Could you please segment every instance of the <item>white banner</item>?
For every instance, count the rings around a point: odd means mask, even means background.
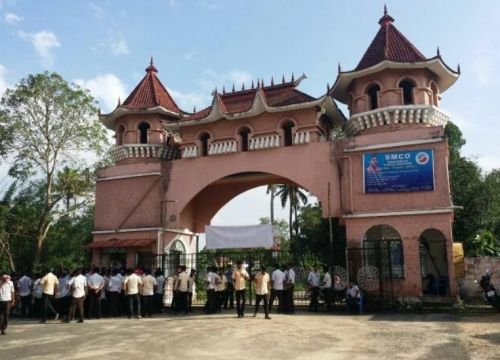
[[[243,248],[269,248],[273,247],[273,229],[271,224],[263,224],[261,225],[237,226],[205,226],[206,238],[206,245],[207,249]]]

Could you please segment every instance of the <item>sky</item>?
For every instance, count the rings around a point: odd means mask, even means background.
[[[0,0],[0,94],[27,75],[48,70],[58,72],[67,80],[88,88],[98,101],[103,112],[109,112],[116,106],[119,96],[122,102],[144,75],[144,70],[152,55],[160,77],[183,110],[201,109],[210,103],[213,89],[231,88],[234,82],[238,88],[258,78],[269,83],[272,76],[276,79],[304,73],[308,76],[299,89],[316,97],[325,94],[327,83],[334,83],[339,61],[343,70],[354,69],[378,30],[385,2],[396,27],[427,57],[435,56],[438,45],[446,63],[454,69],[460,62],[461,76],[455,85],[443,94],[440,106],[461,129],[467,142],[463,150],[465,155],[476,159],[485,171],[500,167],[500,129],[496,105],[500,80],[500,1],[436,0],[407,1],[343,0],[265,0],[243,1],[228,0],[76,1],[54,0],[48,1]],[[263,187],[242,194],[224,207],[214,218],[213,223],[227,225],[256,223],[259,217],[269,215],[269,206]],[[279,217],[286,218],[286,211],[276,206]],[[0,177],[5,178],[5,164],[0,171]]]

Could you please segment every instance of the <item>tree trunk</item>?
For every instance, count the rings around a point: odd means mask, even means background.
[[[270,221],[273,226],[275,222],[274,219],[274,206],[275,190],[273,187],[271,191],[270,209]]]
[[[289,226],[290,240],[292,240],[293,234],[293,226],[292,219],[293,209],[291,201],[290,203],[289,220]]]

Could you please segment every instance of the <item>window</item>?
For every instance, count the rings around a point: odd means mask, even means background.
[[[293,131],[294,123],[291,121],[287,121],[282,127],[284,135],[284,146],[292,146],[293,144]]]
[[[415,85],[412,81],[408,80],[404,80],[399,83],[399,87],[402,89],[403,95],[403,104],[406,105],[412,104],[414,103],[413,96],[413,89]]]
[[[210,138],[210,136],[209,134],[205,132],[200,135],[201,149],[201,156],[207,156],[208,154],[208,142]]]
[[[431,82],[431,86],[430,86],[432,93],[432,105],[437,106],[438,106],[439,94],[439,90],[437,86],[434,82]]]
[[[138,125],[139,132],[139,143],[143,144],[147,144],[148,142],[148,130],[150,129],[150,125],[148,123],[144,122],[143,122]]]
[[[369,87],[366,92],[368,96],[369,100],[369,109],[372,110],[377,109],[378,107],[378,92],[380,91],[380,87],[376,84]]]
[[[239,133],[240,137],[241,149],[242,152],[247,152],[249,147],[248,145],[249,141],[249,133],[251,132],[250,129],[245,127],[246,128],[241,129]]]
[[[119,146],[123,145],[124,139],[125,126],[121,125],[117,128],[115,135],[116,141],[116,145]]]
[[[366,233],[364,237],[364,265],[370,265],[378,268],[383,278],[394,279],[399,279],[404,278],[404,261],[402,243],[399,233],[392,227],[385,225],[378,225],[370,228]]]

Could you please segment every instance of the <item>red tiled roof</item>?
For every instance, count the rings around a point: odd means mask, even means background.
[[[158,72],[151,60],[151,64],[146,69],[146,75],[122,104],[123,107],[131,109],[146,109],[158,106],[161,106],[175,113],[180,113],[181,111],[167,90],[160,81],[156,74]]]
[[[116,248],[139,247],[144,247],[149,246],[153,243],[154,239],[113,239],[106,241],[100,241],[94,242],[86,246],[89,248]]]
[[[260,86],[256,88],[220,94],[216,94],[219,107],[222,113],[227,114],[232,114],[245,112],[250,110],[254,102],[258,90],[261,89],[264,95],[267,105],[273,107],[277,107],[303,103],[316,100],[316,99],[294,88],[297,84],[294,81],[285,83],[267,86]],[[208,116],[213,106],[211,106],[183,118],[184,121],[197,120]]]
[[[425,56],[396,28],[393,24],[394,19],[388,14],[386,9],[384,9],[384,16],[379,20],[380,28],[378,32],[357,66],[355,71],[367,68],[377,64],[385,60],[396,62],[409,63],[427,60]]]

